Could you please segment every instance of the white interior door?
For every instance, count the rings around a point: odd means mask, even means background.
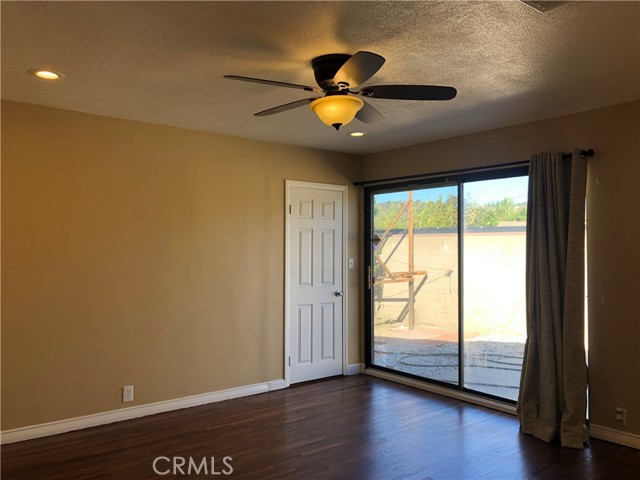
[[[315,186],[289,186],[288,232],[288,326],[289,382],[294,383],[316,379],[343,373],[343,306],[344,298],[343,283],[343,191]]]

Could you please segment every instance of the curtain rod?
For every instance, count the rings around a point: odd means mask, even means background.
[[[358,181],[353,183],[354,186],[361,186],[392,182],[398,181],[434,178],[461,173],[468,173],[481,172],[528,165],[529,160],[524,161],[500,164],[486,167],[480,167],[473,169],[461,169],[430,173],[386,178],[366,181]],[[581,158],[594,156],[594,149],[589,149],[580,151]],[[563,154],[563,156],[569,157],[573,154]]]

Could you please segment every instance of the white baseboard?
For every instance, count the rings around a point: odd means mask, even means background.
[[[606,441],[640,450],[640,435],[634,434],[592,424],[589,427],[589,436],[593,438]]]
[[[273,391],[283,389],[288,387],[289,386],[285,380],[283,379],[280,379],[276,380],[267,382],[268,387],[268,391]]]
[[[284,379],[271,381],[196,395],[105,412],[79,417],[30,426],[8,430],[0,433],[0,444],[6,444],[43,437],[136,418],[176,410],[252,395],[280,389],[288,387]]]
[[[363,373],[365,369],[365,365],[361,363],[358,363],[354,364],[348,364],[346,367],[344,375],[348,376],[355,375]]]
[[[176,399],[95,414],[4,431],[0,433],[0,444],[5,444],[28,440],[146,416],[191,407],[283,389],[289,387],[283,378],[263,383],[239,387]],[[507,413],[514,413],[516,408],[481,398],[471,398],[467,395],[431,384],[373,369],[365,369],[363,364],[349,364],[344,375],[354,375],[363,373],[441,394],[503,411]],[[633,448],[640,449],[640,435],[633,434],[592,424],[589,428],[589,435],[593,438]]]

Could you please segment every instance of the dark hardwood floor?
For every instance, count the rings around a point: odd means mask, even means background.
[[[516,417],[368,376],[340,377],[294,386],[285,390],[166,413],[60,435],[2,446],[2,479],[154,479],[163,478],[316,479],[410,480],[427,479],[556,479],[613,479],[636,478],[640,468],[640,451],[595,440],[584,451],[565,449],[520,434]],[[174,475],[172,469],[174,458],[179,467],[183,457],[186,464]],[[189,457],[193,462],[191,476],[187,476]],[[153,464],[157,456],[156,470],[167,475],[155,474]],[[212,476],[211,457],[213,461],[216,474]]]

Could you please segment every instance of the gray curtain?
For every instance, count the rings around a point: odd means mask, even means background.
[[[527,332],[517,410],[522,432],[549,442],[558,437],[565,447],[582,448],[587,439],[586,420],[587,374],[584,343],[584,237],[587,161],[581,157],[580,151],[575,151],[571,158],[563,158],[561,153],[544,153],[533,156],[530,163],[527,227]]]

